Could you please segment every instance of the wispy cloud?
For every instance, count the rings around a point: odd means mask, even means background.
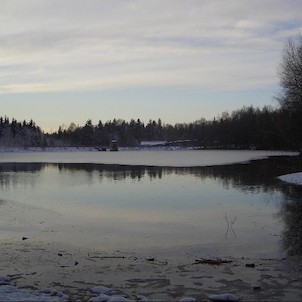
[[[242,0],[222,1],[217,0],[203,1],[190,0],[186,1],[177,0],[153,1],[136,0],[78,1],[62,0],[52,1],[25,1],[3,0],[0,5],[0,93],[9,93],[102,89],[123,87],[150,86],[180,86],[199,87],[207,89],[219,89],[240,90],[250,88],[259,88],[276,83],[276,69],[284,41],[289,37],[297,34],[302,28],[302,21],[301,17],[302,1],[260,0],[246,1]]]

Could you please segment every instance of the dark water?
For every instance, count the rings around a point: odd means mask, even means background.
[[[288,254],[301,254],[302,246],[302,188],[281,182],[276,176],[302,170],[300,157],[277,157],[246,164],[223,166],[188,168],[176,168],[90,164],[74,164],[4,163],[0,164],[0,188],[1,192],[0,213],[0,238],[8,241],[25,236],[37,241],[50,242],[59,242],[105,250],[116,250],[139,251],[149,255],[182,256],[190,255],[199,256],[261,257],[265,258],[282,257]]]

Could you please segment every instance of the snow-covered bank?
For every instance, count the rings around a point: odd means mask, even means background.
[[[15,286],[11,285],[12,282],[10,277],[6,276],[0,276],[0,302],[12,301],[16,302],[19,301],[30,301],[35,302],[33,301],[54,302],[64,302],[69,300],[69,296],[65,295],[63,292],[52,289],[47,288],[39,291],[35,290],[20,289]]]
[[[302,185],[302,172],[298,172],[296,173],[288,174],[280,176],[278,178],[283,181],[293,184],[298,185]]]
[[[0,153],[0,162],[29,163],[89,163],[96,164],[146,166],[184,167],[208,166],[221,165],[227,165],[237,163],[246,163],[252,160],[264,159],[273,156],[297,156],[298,152],[268,151],[240,150],[176,150],[172,151],[162,150],[127,150],[120,152],[101,152],[89,150],[75,149],[52,149],[51,153],[47,148],[46,151],[42,151],[31,152],[33,150],[16,152],[4,152]]]

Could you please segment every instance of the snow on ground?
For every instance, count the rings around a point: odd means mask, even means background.
[[[35,301],[52,302],[63,302],[68,301],[69,297],[62,292],[52,289],[47,288],[40,291],[30,290],[24,289],[20,289],[12,285],[11,284],[11,278],[7,276],[0,276],[0,302],[12,301],[16,302],[21,301],[30,301],[37,302]]]
[[[141,146],[150,146],[163,145],[167,143],[167,141],[142,141],[141,144]]]
[[[295,173],[283,175],[278,177],[281,180],[289,183],[298,185],[302,185],[302,172],[297,172],[299,173]]]
[[[11,278],[7,276],[0,276],[0,302],[12,301],[17,302],[29,301],[34,302],[65,302],[69,301],[69,296],[60,291],[53,289],[47,288],[40,290],[36,290],[20,289],[15,286],[11,285]],[[98,296],[90,298],[87,302],[129,302],[134,300],[128,300],[127,295],[117,294],[115,289],[102,286],[96,286],[90,289],[90,291]],[[237,301],[240,299],[238,297],[232,294],[228,294],[213,295],[209,297],[210,300],[217,301]],[[160,301],[156,299],[150,299],[142,295],[136,295],[135,301],[148,302]],[[192,297],[185,297],[178,300],[181,302],[196,302],[197,300]]]

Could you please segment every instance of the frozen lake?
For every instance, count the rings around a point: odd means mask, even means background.
[[[242,162],[255,158],[255,151],[237,152],[210,151],[138,152],[114,152],[16,153],[0,153],[0,178],[1,199],[0,204],[0,238],[4,243],[26,237],[38,242],[57,242],[109,251],[138,251],[150,256],[163,255],[167,257],[188,255],[198,257],[206,256],[257,257],[263,258],[282,257],[285,252],[283,247],[288,241],[285,234],[290,220],[283,215],[284,202],[301,195],[300,188],[294,187],[288,192],[288,185],[276,178],[288,170],[289,160],[294,161],[295,157],[278,157],[246,164],[206,167],[167,167],[176,161],[181,166],[202,165],[205,156],[219,157],[229,164],[236,159]],[[220,163],[217,158],[212,160],[209,164]],[[179,161],[175,160],[182,155],[191,159],[183,158]],[[261,157],[265,157],[265,153],[257,153]],[[135,162],[136,166],[129,166],[130,162]],[[152,167],[156,163],[160,166]]]
[[[35,152],[28,152],[18,149],[14,150],[20,152],[0,152],[0,162],[30,162],[53,163],[88,163],[107,164],[130,165],[153,166],[180,167],[206,166],[231,164],[241,162],[246,162],[257,159],[266,158],[269,156],[292,155],[298,155],[294,152],[272,151],[233,150],[177,150],[173,151],[159,150],[155,151],[137,150],[114,152],[85,151],[85,149],[69,148],[58,151],[58,149],[47,149],[49,152],[37,152],[37,147]]]

